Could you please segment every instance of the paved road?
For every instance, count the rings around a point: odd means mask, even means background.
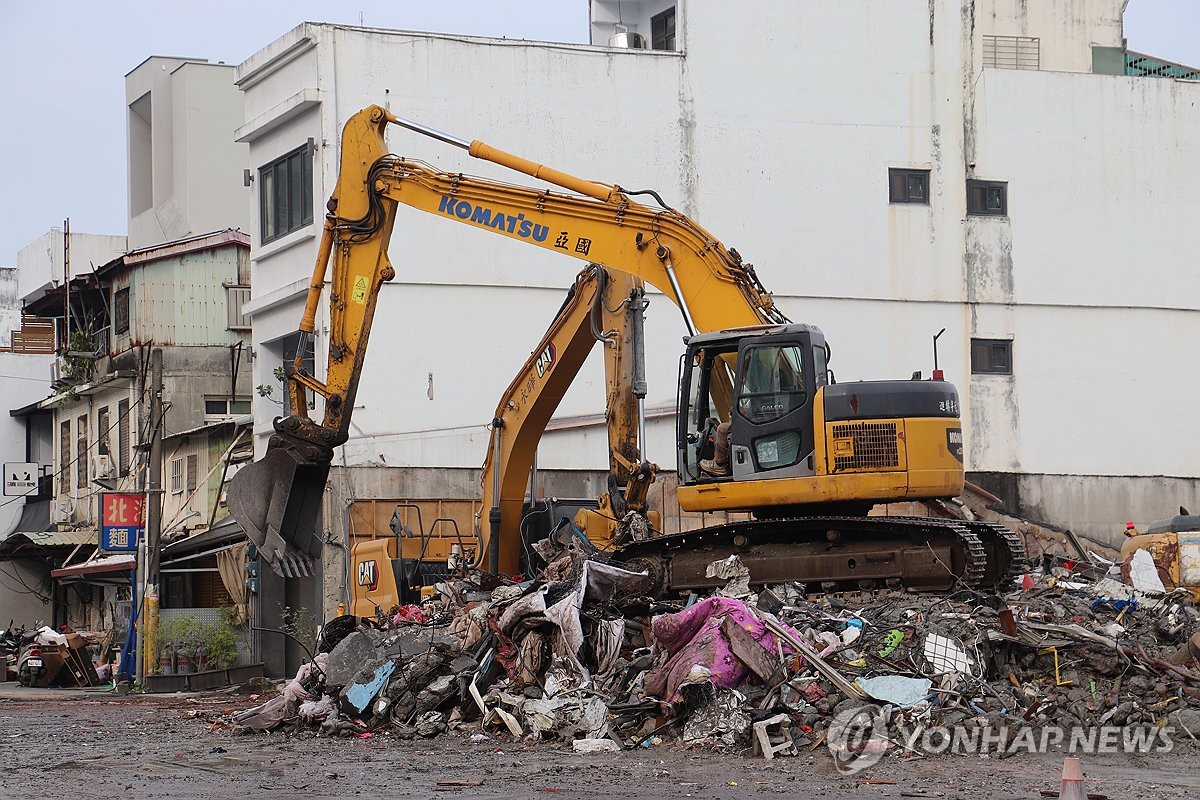
[[[466,734],[448,734],[431,741],[402,741],[383,734],[366,739],[327,739],[308,734],[237,735],[220,722],[220,715],[255,704],[240,696],[116,696],[78,691],[24,689],[0,684],[0,799],[84,796],[135,798],[343,798],[347,797],[494,798],[748,798],[774,794],[840,800],[854,798],[942,797],[951,800],[1038,798],[1041,790],[1058,788],[1062,755],[1021,755],[1002,760],[952,756],[905,761],[891,756],[859,776],[839,776],[824,750],[773,761],[691,751],[669,745],[627,753],[581,756],[553,742],[534,745],[496,740],[472,743]],[[1084,760],[1089,790],[1116,798],[1196,798],[1200,793],[1199,747],[1188,741],[1168,755],[1108,757]]]

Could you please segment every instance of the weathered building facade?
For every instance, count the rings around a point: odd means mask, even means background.
[[[319,234],[322,205],[336,177],[340,126],[358,108],[380,102],[399,115],[596,180],[654,190],[746,256],[789,317],[821,326],[832,344],[837,379],[901,378],[933,368],[935,333],[939,365],[960,390],[971,475],[1022,514],[1101,540],[1118,539],[1124,519],[1147,520],[1200,500],[1193,459],[1200,437],[1186,393],[1157,391],[1152,377],[1197,360],[1200,325],[1192,187],[1200,169],[1200,88],[1186,68],[1159,67],[1125,50],[1121,0],[1078,0],[1049,4],[986,0],[821,3],[761,2],[732,8],[719,0],[594,0],[589,44],[540,43],[309,24],[295,28],[237,67],[247,113],[238,138],[248,143],[259,195],[253,238],[255,384],[271,384],[299,318]],[[335,462],[364,471],[364,486],[389,498],[406,498],[401,470],[476,469],[483,458],[494,403],[553,315],[579,264],[402,207],[389,251],[398,276],[383,289],[350,440]],[[593,422],[560,427],[544,440],[537,463],[554,494],[554,473],[597,476],[606,462],[600,366],[596,360],[568,395],[559,414]],[[669,301],[655,295],[648,323],[651,405],[670,406],[674,393],[682,322]],[[396,128],[390,135],[391,150],[447,170],[528,182],[439,143]],[[366,498],[352,477],[330,489],[326,523],[335,540],[349,541],[344,506]],[[675,431],[668,416],[650,423],[648,457],[672,465]],[[262,403],[254,413],[260,453],[278,409]],[[283,170],[301,186],[286,198],[263,191]],[[315,368],[322,375],[324,342],[319,321]]]
[[[25,311],[53,319],[53,354],[37,404],[21,413],[49,418],[35,458],[48,467],[41,526],[25,535],[31,545],[64,548],[49,573],[55,609],[44,620],[96,631],[120,631],[131,614],[130,574],[136,559],[130,551],[107,555],[98,549],[100,500],[104,492],[127,492],[163,502],[162,542],[177,542],[214,525],[226,514],[220,481],[228,471],[239,430],[250,408],[249,322],[240,311],[249,294],[249,236],[239,229],[248,223],[250,193],[244,181],[245,147],[233,141],[232,132],[242,118],[242,97],[233,84],[233,67],[197,59],[150,57],[125,77],[128,119],[129,237],[98,237],[53,231],[22,250],[17,261]],[[161,498],[149,491],[150,446],[157,430],[163,439]],[[151,414],[155,389],[150,354],[162,350],[161,415]],[[208,562],[175,567],[173,580],[209,568]],[[189,600],[193,594],[177,591],[173,597]]]

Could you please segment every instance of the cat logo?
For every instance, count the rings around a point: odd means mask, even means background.
[[[556,358],[556,349],[554,344],[550,343],[538,356],[535,365],[536,370],[539,378],[543,377],[549,370],[553,364]]]
[[[367,561],[360,561],[358,564],[358,570],[357,579],[358,585],[367,587],[368,591],[373,591],[378,587],[379,575],[378,577],[377,563],[374,559]]]

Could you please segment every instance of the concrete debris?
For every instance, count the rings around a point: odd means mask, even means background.
[[[558,741],[585,755],[666,744],[753,752],[767,758],[787,757],[826,744],[839,768],[857,758],[920,754],[912,731],[974,732],[1004,729],[1006,736],[981,739],[1000,754],[1007,743],[1048,730],[1122,726],[1176,729],[1179,737],[1200,736],[1200,614],[1185,593],[1163,591],[1135,570],[1132,585],[1121,581],[1120,569],[1049,559],[1037,569],[1028,564],[1003,592],[935,595],[891,591],[816,596],[797,585],[757,586],[737,557],[713,562],[708,571],[731,583],[711,596],[673,603],[645,596],[645,576],[595,555],[550,553],[549,566],[536,580],[501,583],[461,575],[436,585],[437,594],[418,606],[366,619],[330,621],[339,634],[268,702],[229,717],[246,730],[318,731],[327,736],[391,735],[406,738],[458,735],[469,741]]]

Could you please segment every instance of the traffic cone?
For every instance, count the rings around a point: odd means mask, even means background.
[[[1087,795],[1084,783],[1080,759],[1076,757],[1065,757],[1062,774],[1061,787],[1059,796],[1060,800],[1087,800]]]

